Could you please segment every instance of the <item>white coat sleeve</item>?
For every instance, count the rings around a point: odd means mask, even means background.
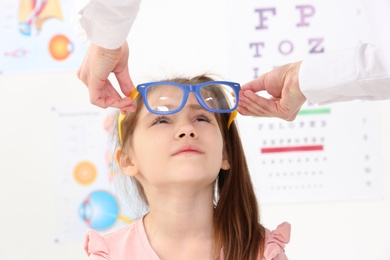
[[[113,49],[120,47],[125,42],[135,18],[136,18],[141,0],[74,0],[71,21],[73,27],[77,35],[84,44],[88,40],[95,44],[104,48]]]
[[[384,51],[373,45],[368,43],[364,43],[360,45],[349,49],[326,53],[304,59],[301,65],[299,75],[299,81],[301,90],[310,103],[329,103],[359,99],[364,100],[377,100],[390,99],[390,58],[388,50]]]

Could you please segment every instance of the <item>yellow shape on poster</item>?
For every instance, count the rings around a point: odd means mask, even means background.
[[[64,35],[59,34],[52,37],[49,43],[49,51],[53,59],[57,60],[59,61],[64,60],[72,53],[73,49],[73,45],[69,39]]]
[[[77,183],[78,183],[82,185],[88,185],[94,182],[97,176],[97,170],[94,164],[88,161],[83,161],[78,163],[75,167],[73,171],[73,176]]]

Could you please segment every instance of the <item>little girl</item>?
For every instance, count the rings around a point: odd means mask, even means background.
[[[88,232],[85,247],[90,259],[133,260],[186,259],[184,260],[215,259],[244,260],[287,260],[284,249],[290,238],[290,226],[287,222],[280,225],[275,231],[269,231],[260,224],[259,210],[238,131],[234,121],[240,86],[236,83],[214,80],[206,76],[202,75],[190,79],[178,78],[169,81],[148,83],[139,85],[134,93],[141,94],[133,98],[137,108],[136,112],[119,116],[118,127],[119,144],[114,155],[122,173],[132,178],[141,198],[148,208],[148,213],[128,226],[103,236],[92,230]]]

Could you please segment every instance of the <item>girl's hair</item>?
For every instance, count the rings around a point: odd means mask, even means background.
[[[213,224],[214,228],[214,236],[213,253],[216,258],[222,249],[224,255],[224,259],[231,260],[243,259],[248,260],[262,259],[265,245],[265,232],[264,228],[260,223],[259,209],[249,172],[246,160],[238,130],[234,122],[228,127],[229,113],[223,114],[215,114],[221,131],[230,166],[230,170],[223,170],[221,169],[216,180],[214,203],[215,208]],[[128,114],[122,123],[123,147],[132,146],[132,136],[137,120],[138,112]],[[171,81],[186,84],[195,84],[214,80],[206,75],[201,75],[193,78],[174,78],[166,81]],[[148,206],[148,201],[142,186],[134,177],[133,181],[143,202]],[[144,103],[139,95],[134,101],[138,108]]]

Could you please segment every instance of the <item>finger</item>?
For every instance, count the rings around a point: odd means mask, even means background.
[[[291,121],[291,118],[295,118],[296,114],[297,114],[297,110],[293,110],[287,109],[281,106],[281,99],[276,98],[272,97],[269,99],[259,96],[254,93],[250,91],[246,91],[244,96],[241,97],[239,103],[240,101],[241,106],[246,106],[247,110],[251,113],[255,115],[266,117],[277,117],[286,120]]]
[[[111,96],[107,97],[100,97],[92,99],[92,96],[90,99],[90,103],[96,106],[103,108],[107,108],[113,105],[113,104],[118,101],[113,97],[109,97]]]
[[[254,106],[253,107],[253,103],[241,103],[237,108],[239,112],[243,115],[250,116],[258,116],[265,117],[266,115],[265,110],[264,112],[261,108]]]
[[[126,111],[135,112],[136,108],[131,99],[132,98],[126,97],[116,101],[115,103],[110,106],[116,108],[117,108],[123,111]]]
[[[266,90],[265,83],[265,79],[264,75],[263,75],[259,77],[242,85],[241,90],[251,90],[254,92],[263,91],[261,90]]]
[[[241,115],[248,116],[255,116],[251,114],[250,114],[246,107],[244,106],[238,105],[237,110]]]
[[[88,88],[90,96],[90,102],[94,105],[104,108],[110,107],[111,106],[122,98],[112,85],[110,81],[108,80],[103,81],[95,78],[92,78],[92,80]]]
[[[252,105],[254,103],[240,103],[237,108],[238,112],[243,115],[246,116],[262,116],[265,114],[253,108]]]
[[[244,92],[244,95],[241,95],[239,101],[239,112],[245,115],[249,115],[267,117],[277,117],[289,121],[291,121],[295,119],[299,111],[299,107],[295,107],[291,109],[282,106],[281,103],[282,99],[271,97],[267,99],[256,94],[249,90]]]
[[[275,104],[274,100],[271,100],[258,95],[252,91],[248,90],[243,93],[243,94],[240,98],[243,100],[248,100],[245,102],[249,102],[253,103],[252,107],[259,107],[259,109],[267,111],[270,111],[273,107],[274,109]]]
[[[120,87],[122,92],[125,96],[129,96],[132,91],[135,87],[131,79],[128,69],[127,65],[124,69],[119,72],[116,72],[115,75]]]
[[[244,107],[246,112],[252,114],[250,115],[263,116],[270,116],[270,110],[269,112],[270,102],[273,106],[272,102],[263,97],[257,96],[255,93],[253,96],[247,97],[246,96],[240,97],[239,104],[241,108]]]

